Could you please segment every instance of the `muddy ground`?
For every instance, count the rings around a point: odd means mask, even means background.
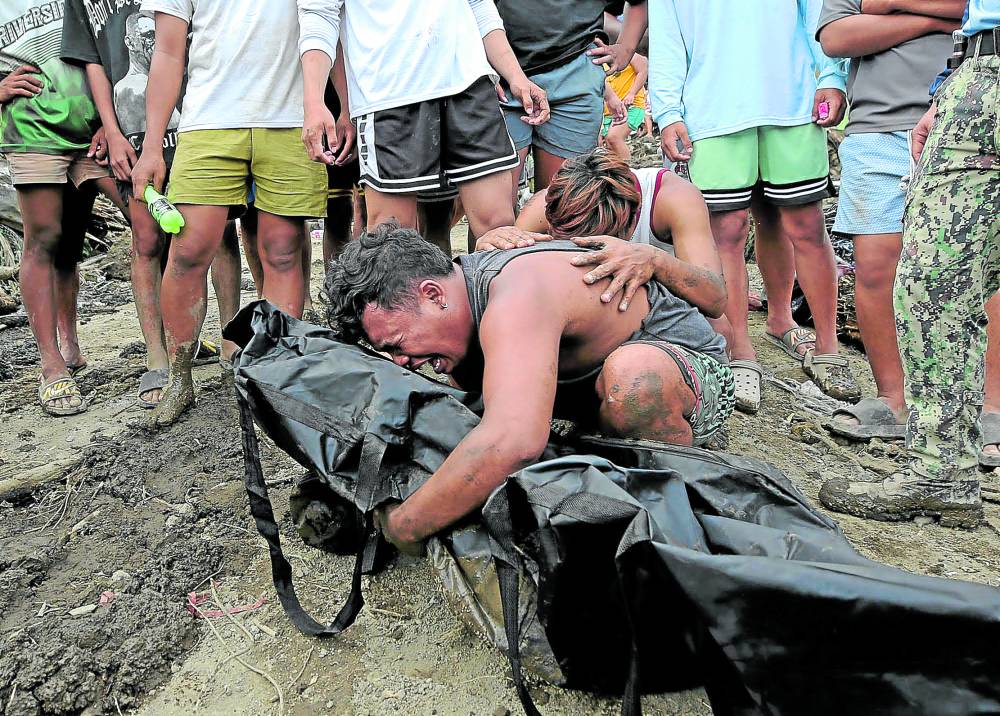
[[[62,419],[44,417],[35,401],[37,354],[26,328],[0,330],[0,420],[0,481],[27,475],[55,476],[42,487],[0,503],[0,712],[7,714],[359,714],[500,714],[520,712],[503,657],[462,627],[444,605],[436,579],[422,560],[404,559],[366,582],[367,605],[354,627],[336,641],[319,641],[302,636],[288,622],[273,595],[266,550],[250,519],[242,484],[242,461],[233,389],[216,364],[196,369],[200,390],[197,406],[173,427],[151,437],[133,425],[141,413],[133,398],[144,357],[128,284],[95,271],[87,275],[81,296],[82,342],[91,366],[80,381],[93,406],[86,414]],[[808,426],[810,399],[795,391],[806,377],[779,351],[759,339],[760,355],[769,377],[761,413],[753,418],[737,414],[729,423],[729,450],[773,462],[814,500],[824,475],[859,473],[858,460],[899,461],[898,448],[878,443],[863,452],[818,438]],[[933,524],[886,525],[837,516],[849,538],[866,556],[912,571],[1000,585],[1000,507],[987,504],[988,525],[972,532],[945,530]],[[303,547],[286,516],[280,525],[305,606],[316,614],[331,618],[347,593],[351,562]],[[532,690],[546,714],[617,714],[620,704],[537,683]],[[265,442],[261,453],[278,515],[285,515],[291,484],[303,470]],[[703,692],[646,697],[644,705],[649,714],[710,714]],[[190,591],[208,597],[201,610],[262,605],[231,618],[198,619],[185,609]],[[848,351],[869,394],[874,386],[861,355]],[[213,305],[206,331],[217,336],[219,328]],[[755,314],[752,329],[760,338],[763,314]],[[322,267],[314,265],[315,287]]]

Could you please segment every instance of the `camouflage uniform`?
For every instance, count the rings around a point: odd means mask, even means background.
[[[984,304],[1000,287],[1000,173],[998,113],[1000,102],[1000,60],[997,56],[969,57],[938,91],[936,120],[910,187],[904,224],[903,249],[895,283],[895,304],[899,341],[906,378],[906,398],[911,408],[907,431],[907,446],[913,477],[939,482],[976,481],[977,418],[983,398],[983,364],[986,341]]]

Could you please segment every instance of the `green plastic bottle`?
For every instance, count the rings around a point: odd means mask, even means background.
[[[176,207],[167,200],[165,196],[156,191],[152,185],[146,185],[143,197],[150,213],[165,233],[172,234],[177,234],[185,224],[183,216]]]

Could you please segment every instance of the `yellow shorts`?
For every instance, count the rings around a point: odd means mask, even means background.
[[[42,184],[65,184],[70,181],[77,187],[89,180],[105,178],[110,176],[110,168],[98,165],[96,160],[87,156],[85,150],[70,154],[49,154],[26,152],[11,152],[6,154],[10,166],[13,185]]]
[[[255,207],[275,215],[293,217],[324,217],[326,212],[327,177],[325,165],[310,160],[301,139],[301,128],[242,128],[198,130],[179,133],[176,152],[172,163],[167,196],[172,203],[218,206],[246,206],[250,182],[255,184]]]

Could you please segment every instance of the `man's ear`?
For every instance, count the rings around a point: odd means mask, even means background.
[[[446,305],[447,301],[446,291],[443,285],[435,279],[425,279],[418,285],[417,290],[418,295],[422,299],[438,305]]]

